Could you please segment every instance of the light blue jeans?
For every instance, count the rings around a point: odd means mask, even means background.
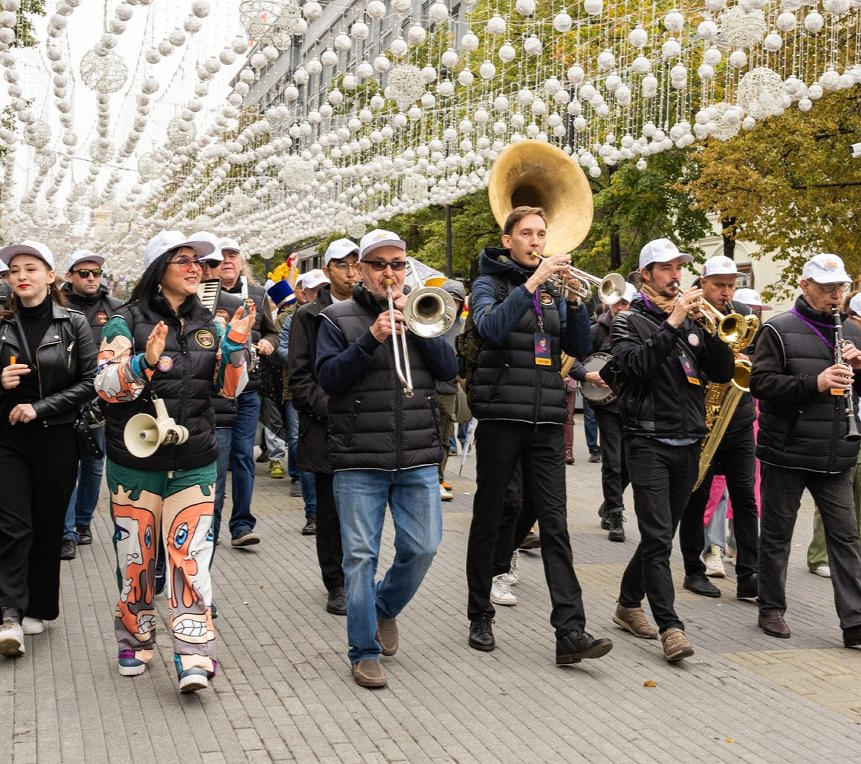
[[[80,459],[77,482],[70,498],[65,518],[64,539],[70,539],[78,542],[77,526],[90,526],[99,498],[105,460],[104,456],[98,459],[90,457]],[[93,437],[103,451],[105,447],[105,426],[91,427]]]
[[[349,659],[352,664],[365,659],[378,659],[382,648],[376,638],[376,619],[390,620],[397,617],[414,596],[430,566],[442,536],[442,519],[437,467],[433,465],[396,472],[377,470],[348,470],[336,472],[334,476],[334,495],[341,527],[346,595]],[[395,530],[395,559],[382,580],[374,585],[387,502],[390,508]]]

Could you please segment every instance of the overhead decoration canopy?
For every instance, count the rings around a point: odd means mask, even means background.
[[[6,87],[0,130],[0,228],[4,241],[39,237],[60,253],[86,246],[107,255],[112,269],[129,277],[140,272],[143,243],[159,229],[206,230],[239,239],[246,251],[267,255],[296,240],[339,232],[355,237],[396,214],[447,202],[485,187],[492,161],[507,144],[523,140],[547,141],[570,151],[593,178],[625,160],[644,168],[651,155],[704,140],[726,140],[792,108],[808,111],[825,93],[861,84],[861,2],[857,0],[696,0],[692,3],[615,0],[422,3],[405,0],[329,3],[282,0],[145,0],[107,1],[97,14],[80,0],[48,0],[46,17],[29,14],[35,0],[0,0],[0,63]]]

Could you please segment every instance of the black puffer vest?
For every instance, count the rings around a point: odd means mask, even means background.
[[[524,313],[514,331],[509,334],[502,345],[496,346],[485,339],[479,353],[469,397],[471,411],[477,419],[511,420],[537,424],[565,424],[567,413],[564,385],[561,375],[561,346],[560,339],[561,323],[556,301],[541,302],[544,330],[551,338],[552,366],[540,366],[535,363],[535,333],[540,331],[535,311],[531,308]],[[485,248],[480,257],[481,278],[490,278],[497,287],[497,292],[509,294],[518,286],[525,283],[530,274],[519,267],[507,257],[508,250]],[[542,292],[545,301],[549,298],[546,292]]]
[[[391,337],[377,348],[372,362],[358,382],[344,394],[330,397],[328,405],[329,446],[334,470],[369,469],[393,471],[438,464],[442,456],[439,429],[439,416],[435,396],[435,380],[426,368],[415,338],[408,333],[408,340],[414,395],[407,399],[395,372]],[[367,332],[385,306],[363,287],[356,287],[353,300],[333,304],[322,314],[337,327],[348,343],[352,343]]]
[[[218,337],[211,313],[203,307],[196,296],[189,297],[179,309],[185,323],[183,327],[163,297],[157,296],[151,306],[126,305],[116,312],[126,320],[133,337],[133,354],[144,352],[149,335],[160,320],[169,327],[163,356],[171,358],[173,366],[168,372],[154,371],[150,386],[133,402],[105,405],[107,456],[114,462],[131,468],[154,471],[166,471],[197,468],[215,462],[217,455],[212,399],[218,347]],[[133,415],[141,412],[156,415],[151,399],[151,390],[164,401],[169,416],[189,430],[189,439],[181,446],[162,446],[151,457],[140,459],[132,456],[125,447],[123,433],[126,424]]]
[[[759,391],[764,397],[760,405],[760,423],[756,455],[763,462],[781,467],[831,473],[843,472],[855,466],[859,443],[843,440],[848,428],[844,398],[827,392],[816,393],[811,400],[788,403],[780,403],[765,399],[767,391]],[[833,352],[794,314],[787,312],[766,322],[763,332],[775,331],[783,348],[783,366],[785,374],[815,377],[834,363]],[[807,319],[816,322],[823,335],[833,342],[834,334],[827,326],[833,326],[833,316],[812,309],[800,296],[794,307]],[[844,316],[844,338],[861,348],[861,332]],[[855,409],[857,415],[858,399],[855,394]]]
[[[69,283],[63,283],[61,290],[68,306],[84,314],[91,329],[97,346],[100,342],[103,327],[122,304],[120,300],[110,296],[106,287],[102,286],[93,296],[82,296],[75,293]]]

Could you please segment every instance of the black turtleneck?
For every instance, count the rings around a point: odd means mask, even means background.
[[[38,372],[36,362],[36,352],[52,322],[53,314],[53,302],[49,293],[41,304],[31,307],[19,306],[18,314],[29,354],[31,373],[20,377],[20,386],[14,390],[13,397],[17,402],[29,402],[40,399]],[[27,359],[19,359],[20,364]]]

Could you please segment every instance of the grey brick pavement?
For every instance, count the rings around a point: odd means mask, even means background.
[[[419,595],[400,619],[401,645],[397,656],[385,660],[389,689],[371,692],[353,685],[346,659],[344,619],[326,613],[312,539],[301,536],[301,501],[286,496],[289,483],[260,474],[254,503],[264,543],[247,552],[220,545],[215,572],[220,671],[210,690],[191,697],[178,695],[166,627],[166,602],[160,597],[159,652],[146,675],[129,680],[116,674],[111,612],[117,595],[108,513],[103,501],[94,525],[95,543],[63,568],[61,617],[41,636],[28,639],[26,656],[15,661],[0,658],[0,762],[204,762],[285,761],[360,762],[715,761],[844,761],[858,758],[861,747],[861,652],[842,649],[829,581],[808,574],[802,554],[811,529],[811,507],[803,505],[788,584],[792,640],[766,638],[756,627],[756,606],[734,600],[734,578],[717,581],[725,596],[711,601],[683,592],[678,562],[678,608],[697,651],[693,659],[672,667],[663,660],[659,642],[634,640],[609,622],[621,573],[635,545],[636,529],[632,516],[625,545],[609,543],[597,523],[600,465],[587,464],[585,448],[578,443],[578,463],[568,470],[570,524],[576,567],[584,589],[590,631],[614,638],[615,650],[603,660],[556,668],[547,594],[539,555],[523,555],[518,607],[498,609],[495,630],[499,647],[494,653],[477,653],[466,646],[464,558],[473,483],[469,477],[453,478],[457,500],[445,506],[445,532],[440,551]],[[381,565],[391,560],[391,531],[387,528]]]

